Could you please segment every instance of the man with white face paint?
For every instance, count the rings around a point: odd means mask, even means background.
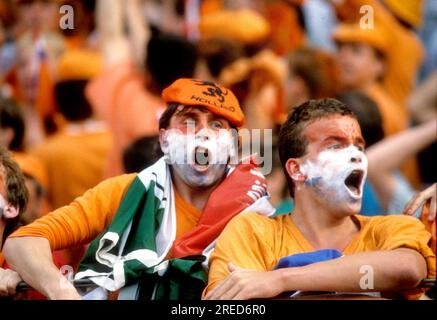
[[[236,129],[243,124],[244,117],[237,100],[232,92],[213,83],[192,79],[179,79],[163,91],[162,98],[169,105],[159,121],[160,143],[164,156],[154,164],[137,174],[124,175],[104,181],[67,206],[60,208],[31,224],[21,228],[10,236],[5,245],[5,256],[8,262],[23,278],[30,285],[51,299],[80,299],[80,295],[55,267],[50,257],[50,251],[67,248],[92,241],[74,279],[90,279],[102,289],[92,297],[105,297],[108,292],[116,292],[140,280],[146,283],[145,289],[140,289],[142,299],[199,299],[207,279],[205,268],[216,239],[225,226],[233,217],[246,211],[254,211],[267,215],[274,214],[274,209],[268,202],[265,179],[253,162],[239,164],[232,168],[228,164],[235,151],[232,129]]]
[[[354,115],[346,105],[334,99],[307,101],[296,108],[281,127],[279,138],[279,149],[281,161],[288,181],[290,193],[296,206],[290,214],[271,218],[249,214],[237,217],[229,223],[218,239],[214,252],[211,256],[208,286],[204,293],[206,299],[239,299],[268,298],[300,291],[319,291],[359,293],[370,292],[384,294],[400,293],[408,298],[416,298],[424,292],[416,286],[425,278],[436,278],[436,258],[428,244],[431,237],[420,221],[411,217],[401,216],[383,216],[367,217],[358,215],[360,210],[363,186],[367,170],[367,161],[364,152],[365,143]]]

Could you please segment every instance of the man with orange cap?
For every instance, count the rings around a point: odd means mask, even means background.
[[[87,192],[72,203],[49,214],[35,222],[18,230],[6,241],[4,253],[9,264],[33,287],[51,299],[79,299],[80,295],[55,267],[50,258],[50,251],[85,243],[93,239],[75,279],[89,278],[101,288],[114,292],[136,281],[146,273],[154,285],[147,287],[155,299],[199,298],[206,283],[205,262],[214,246],[215,240],[232,217],[250,209],[269,216],[275,211],[268,201],[265,179],[252,161],[244,161],[233,167],[228,164],[236,151],[233,134],[237,128],[243,125],[244,117],[237,100],[232,92],[211,82],[189,79],[178,79],[163,91],[162,98],[168,105],[160,120],[160,146],[165,156],[138,174],[127,174],[106,180]],[[180,283],[183,287],[175,287],[173,283]]]

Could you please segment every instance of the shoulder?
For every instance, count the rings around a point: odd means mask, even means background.
[[[233,218],[229,223],[226,229],[232,230],[236,232],[249,232],[255,234],[259,234],[265,237],[274,233],[272,232],[279,227],[282,223],[283,217],[279,216],[273,218],[262,215],[255,212],[247,212],[239,215]]]
[[[412,225],[423,224],[416,218],[411,216],[405,215],[388,215],[386,216],[378,216],[368,217],[368,223],[372,225],[390,224],[395,225],[401,224]]]
[[[358,216],[361,223],[365,229],[374,233],[393,234],[398,232],[413,231],[425,231],[425,227],[422,222],[418,219],[414,217],[405,215],[390,215],[384,216],[363,217]]]
[[[138,175],[135,173],[131,173],[129,174],[124,174],[106,179],[99,183],[96,187],[97,188],[115,187],[116,188],[125,188],[129,186],[136,177]]]

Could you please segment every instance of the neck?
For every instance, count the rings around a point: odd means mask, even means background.
[[[337,249],[342,251],[353,237],[359,230],[357,226],[351,218],[351,216],[345,215],[339,215],[330,208],[314,200],[314,198],[304,195],[296,194],[295,199],[295,207],[291,216],[292,221],[298,228],[303,235],[313,246],[316,250],[320,249],[329,248]]]
[[[204,209],[209,198],[211,194],[215,189],[221,182],[221,180],[217,181],[216,183],[209,187],[195,188],[189,186],[176,174],[172,173],[172,179],[174,188],[185,202],[189,203],[197,209],[202,212]]]

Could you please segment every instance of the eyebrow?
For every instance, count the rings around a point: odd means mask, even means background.
[[[342,141],[347,140],[346,138],[339,136],[329,136],[322,141],[325,141],[331,140]],[[356,139],[358,143],[364,145],[365,147],[365,140],[361,137],[357,137]]]

